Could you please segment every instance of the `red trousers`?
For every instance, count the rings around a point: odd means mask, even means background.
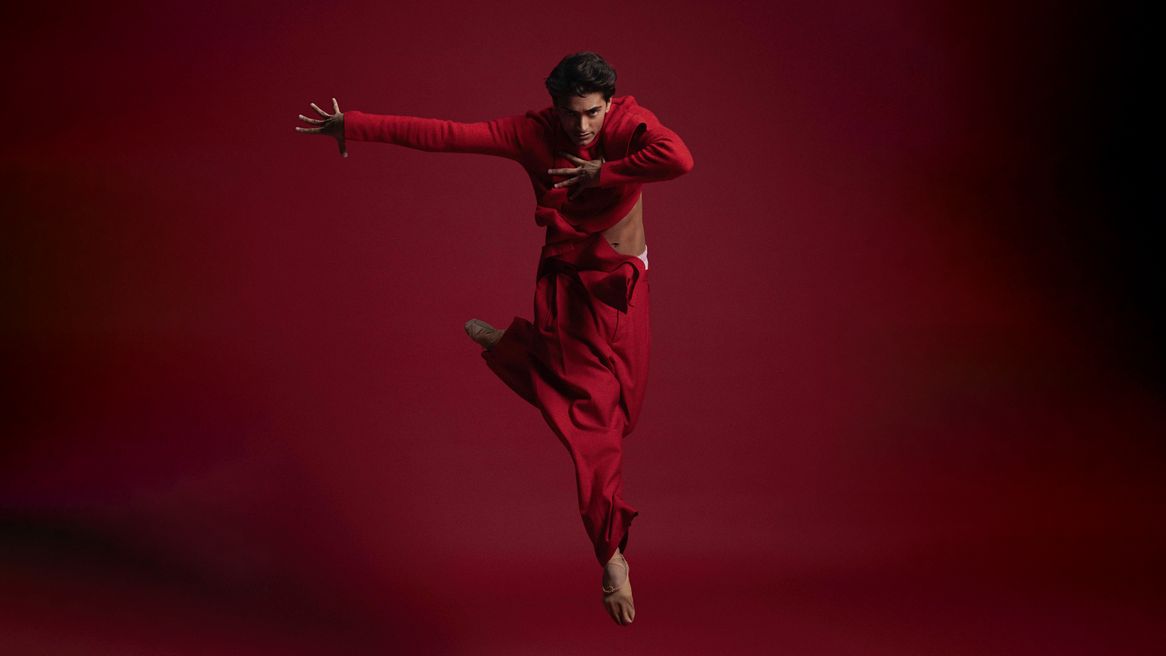
[[[638,512],[622,498],[622,441],[635,428],[644,397],[650,349],[648,269],[640,258],[617,253],[599,232],[583,240],[544,246],[536,278],[533,323],[516,316],[498,343],[481,354],[489,367],[512,389],[537,408],[568,451],[574,463],[580,514],[601,566],[619,549],[626,552],[630,524]]]

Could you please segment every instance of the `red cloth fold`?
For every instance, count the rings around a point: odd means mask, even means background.
[[[598,232],[585,239],[546,245],[539,263],[534,304],[534,322],[516,316],[493,349],[481,352],[486,363],[508,386],[541,411],[543,418],[567,449],[575,466],[579,508],[587,534],[601,565],[610,560],[617,546],[626,552],[630,525],[639,512],[622,498],[622,442],[637,424],[646,384],[650,343],[648,271],[638,257],[617,253]]]

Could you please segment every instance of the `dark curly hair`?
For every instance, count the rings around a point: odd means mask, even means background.
[[[616,72],[599,54],[589,51],[582,51],[565,57],[557,64],[545,81],[545,85],[555,105],[570,95],[584,96],[594,92],[602,92],[605,102],[610,100],[615,93]]]

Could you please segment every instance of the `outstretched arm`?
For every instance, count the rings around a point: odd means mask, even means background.
[[[360,141],[380,141],[432,152],[456,152],[486,154],[519,160],[522,153],[520,129],[523,119],[522,115],[510,116],[487,121],[468,123],[440,119],[409,116],[376,114],[351,110],[345,114],[344,135],[346,139]]]

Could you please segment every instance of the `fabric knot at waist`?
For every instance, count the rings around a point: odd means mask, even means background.
[[[622,312],[626,312],[633,297],[635,286],[644,271],[644,264],[638,257],[621,254],[610,245],[601,233],[594,233],[585,239],[549,244],[543,246],[536,281],[551,272],[562,272],[578,279],[593,297]]]

